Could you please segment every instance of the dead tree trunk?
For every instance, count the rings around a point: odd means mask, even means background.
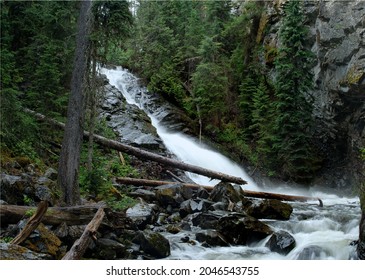
[[[246,190],[242,190],[243,194],[247,197],[259,198],[268,199],[275,199],[285,201],[304,201],[302,202],[318,200],[319,206],[323,206],[322,200],[316,197],[301,196],[289,195],[273,193],[253,191]],[[159,186],[169,184],[176,184],[176,182],[163,181],[151,180],[141,179],[137,179],[125,177],[119,177],[115,179],[119,183],[128,185],[143,186]],[[194,184],[180,183],[185,187],[197,189],[201,187],[211,191],[215,187]]]
[[[105,206],[105,204],[95,204],[93,205],[72,206],[68,207],[49,207],[45,213],[42,219],[42,223],[49,225],[58,225],[64,222],[68,225],[80,225],[88,223],[93,217],[99,208]],[[18,223],[24,217],[27,212],[36,208],[28,206],[10,205],[0,205],[0,225],[14,224]]]
[[[135,156],[142,159],[154,161],[170,167],[176,168],[187,171],[202,175],[210,178],[238,184],[242,185],[248,183],[241,178],[214,171],[179,161],[161,156],[138,148],[123,144],[114,140],[111,140],[96,134],[94,136],[94,141],[100,145],[106,147]],[[25,111],[32,114],[40,120],[49,122],[57,127],[64,128],[64,124],[48,118],[41,114],[35,112],[25,108]],[[89,132],[84,131],[84,137],[87,138],[89,137]]]
[[[105,214],[103,208],[99,208],[99,209],[92,220],[91,221],[87,226],[84,231],[81,237],[77,240],[75,242],[71,248],[62,259],[63,260],[76,260],[81,258],[85,252],[90,243],[91,239],[96,239],[96,233],[103,219]]]
[[[9,243],[18,245],[20,244],[27,239],[30,234],[37,228],[46,212],[48,207],[48,202],[46,201],[41,201],[39,204],[37,209],[35,213],[29,220],[22,231]]]

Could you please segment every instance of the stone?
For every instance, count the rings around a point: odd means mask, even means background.
[[[209,199],[215,202],[224,202],[228,203],[229,201],[234,202],[238,202],[245,198],[240,188],[236,188],[230,184],[225,182],[221,182],[214,186],[214,187],[210,194]]]
[[[177,183],[175,184],[171,184],[160,186],[155,188],[156,196],[157,199],[159,203],[163,206],[171,205],[173,207],[180,207],[180,204],[186,199],[192,198],[188,196],[187,197],[184,191],[185,187],[183,187],[181,183]]]
[[[229,244],[224,237],[224,236],[217,231],[215,230],[204,230],[206,231],[201,231],[197,233],[196,234],[196,240],[202,243],[205,243],[209,245],[210,246],[229,246]]]
[[[291,250],[295,248],[296,242],[293,236],[287,232],[285,231],[280,231],[273,233],[273,234],[265,245],[265,247],[268,247],[272,252],[276,252],[283,255],[287,255]]]
[[[230,244],[237,245],[248,245],[259,241],[267,237],[273,233],[273,230],[269,226],[254,218],[250,216],[240,213],[231,213],[224,216],[219,219],[217,229],[226,239]]]
[[[42,253],[38,253],[30,250],[25,247],[18,245],[7,243],[0,243],[0,260],[49,260],[53,258],[49,255]]]
[[[155,222],[157,218],[157,214],[155,210],[157,206],[153,204],[148,204],[144,202],[143,203],[139,203],[130,208],[127,209],[126,213],[126,217],[130,219],[135,223],[138,228],[142,230],[143,229],[149,224],[151,224]]]
[[[53,181],[56,181],[57,179],[58,173],[55,169],[51,168],[49,168],[45,171],[44,176],[45,177]]]
[[[159,259],[167,257],[171,254],[170,244],[169,242],[165,237],[158,233],[147,230],[144,231],[139,233],[135,239],[133,241],[138,244],[140,245],[140,249],[154,258]]]
[[[110,260],[114,260],[124,258],[126,258],[129,254],[126,249],[126,247],[122,244],[114,240],[106,238],[98,238],[96,242],[95,247],[93,250],[93,257],[97,259]]]
[[[218,225],[219,219],[227,212],[219,211],[209,211],[205,213],[197,213],[192,215],[192,222],[193,226],[197,226],[201,228],[202,229],[215,229]]]
[[[0,198],[10,204],[19,205],[24,205],[24,194],[28,197],[33,200],[32,192],[34,194],[31,178],[26,177],[9,175],[5,173],[0,173],[0,183],[1,187]]]
[[[272,199],[268,199],[266,200],[259,200],[254,203],[246,208],[245,209],[246,213],[249,215],[254,217],[258,219],[270,219],[285,220],[289,220],[290,217],[293,210],[292,206],[286,203],[284,203],[278,200]]]
[[[62,243],[58,237],[42,223],[38,225],[37,229],[32,232],[29,236],[22,244],[27,248],[35,252],[42,253],[49,255],[57,259],[61,254],[60,248]]]

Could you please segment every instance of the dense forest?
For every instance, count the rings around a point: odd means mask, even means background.
[[[219,144],[225,152],[234,156],[236,160],[259,170],[263,176],[306,185],[312,183],[331,159],[331,149],[327,149],[316,135],[318,123],[313,113],[314,68],[316,64],[316,57],[308,44],[309,31],[303,11],[303,1],[288,1],[281,6],[278,0],[277,9],[282,9],[281,22],[277,31],[279,43],[275,45],[263,43],[270,28],[265,1],[137,1],[94,1],[90,15],[85,52],[86,66],[83,82],[84,99],[79,107],[80,111],[81,128],[113,139],[113,133],[102,120],[95,116],[97,68],[101,64],[122,65],[140,76],[150,91],[161,95],[168,101],[181,108],[194,123],[194,132],[197,136]],[[72,92],[73,74],[75,63],[75,51],[79,29],[78,22],[81,3],[74,1],[5,1],[1,0],[1,144],[1,169],[11,172],[14,168],[14,162],[21,166],[31,163],[40,172],[51,166],[57,169],[60,162],[63,131],[56,129],[49,123],[38,122],[35,117],[24,111],[25,107],[59,121],[66,122],[68,102]],[[117,207],[124,207],[132,200],[125,195],[122,203],[108,196],[112,184],[104,182],[117,175],[136,175],[133,166],[118,166],[110,152],[97,149],[91,141],[81,143],[76,162],[81,161],[80,172],[75,174],[83,192],[103,199],[107,197]],[[365,148],[361,146],[356,155],[360,162],[365,160]],[[359,182],[354,187],[357,191],[365,186]],[[74,204],[79,201],[68,201],[63,198],[65,204]]]

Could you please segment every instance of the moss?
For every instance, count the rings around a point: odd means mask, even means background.
[[[365,75],[365,71],[364,69],[360,69],[355,66],[353,66],[353,67],[349,69],[346,76],[341,82],[341,84],[348,85],[355,85],[359,84],[362,79]]]

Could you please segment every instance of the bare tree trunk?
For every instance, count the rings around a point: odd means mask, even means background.
[[[105,214],[103,208],[99,208],[99,209],[92,220],[91,221],[87,226],[84,231],[81,237],[77,240],[75,242],[71,248],[62,259],[63,260],[76,260],[81,258],[85,252],[92,238],[96,240],[96,233],[103,219]]]
[[[59,163],[58,174],[58,184],[62,193],[62,200],[68,205],[74,205],[79,203],[80,199],[78,175],[79,171],[80,153],[83,136],[84,108],[84,81],[87,68],[87,52],[89,43],[90,25],[90,19],[91,1],[81,1],[80,15],[78,21],[78,28],[77,41],[71,87],[71,94],[69,98],[67,117]]]
[[[11,241],[11,244],[15,244],[18,245],[20,244],[27,239],[30,234],[37,228],[46,212],[48,207],[48,202],[46,201],[41,201],[39,204],[35,213],[29,220],[22,231]]]

